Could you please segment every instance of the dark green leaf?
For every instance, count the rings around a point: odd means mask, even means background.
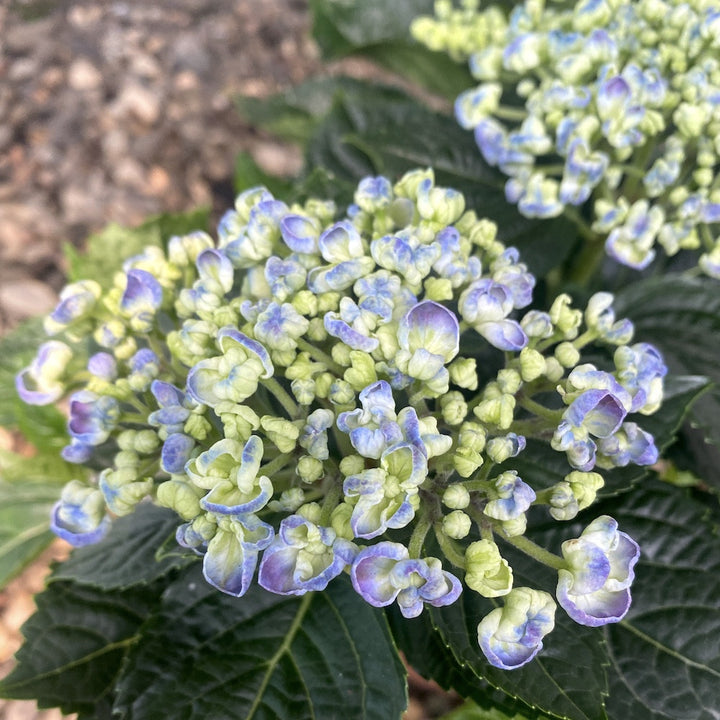
[[[453,98],[463,90],[475,84],[464,63],[456,63],[443,53],[432,52],[411,38],[409,30],[412,20],[420,15],[432,14],[433,2],[429,0],[400,0],[389,6],[386,0],[355,0],[339,2],[335,0],[312,0],[311,5],[313,16],[313,33],[325,58],[332,59],[352,53],[359,53],[437,93]]]
[[[521,711],[506,711],[497,707],[493,707],[489,709],[481,707],[472,701],[468,701],[461,707],[443,716],[442,720],[530,720],[536,716],[529,715]]]
[[[145,626],[142,642],[132,653],[119,686],[116,710],[126,720],[154,719],[164,717],[203,720],[255,720],[321,718],[376,718],[380,720],[399,718],[406,704],[405,677],[382,613],[368,606],[352,590],[344,577],[333,582],[326,591],[297,598],[272,595],[255,586],[241,599],[221,594],[206,583],[197,567],[187,570],[165,593],[161,611]]]
[[[35,598],[38,609],[22,628],[26,641],[17,655],[18,664],[9,676],[0,683],[0,696],[16,699],[37,699],[39,707],[60,706],[64,712],[79,712],[87,717],[97,718],[108,717],[101,708],[107,708],[108,699],[128,648],[135,640],[140,626],[155,606],[157,592],[147,588],[140,590],[102,592],[94,588],[66,582],[56,582]]]
[[[132,514],[115,520],[108,535],[99,543],[75,549],[69,559],[56,567],[51,581],[72,581],[104,590],[121,589],[158,580],[174,569],[184,566],[196,559],[195,555],[178,553],[156,560],[156,554],[169,537],[174,542],[175,530],[181,522],[173,511],[147,503],[140,506]]]
[[[54,537],[49,530],[49,517],[52,506],[58,499],[60,489],[55,485],[27,481],[20,485],[0,481],[0,588],[20,571],[48,545]]]
[[[85,251],[80,252],[70,245],[65,245],[65,253],[69,268],[68,277],[70,281],[92,278],[98,282],[105,288],[112,286],[114,274],[121,269],[123,261],[150,246],[162,247],[172,235],[184,234],[196,230],[207,230],[209,214],[208,209],[199,209],[184,213],[164,214],[149,219],[136,228],[126,228],[116,224],[111,224],[99,233],[90,237]]]
[[[720,539],[705,504],[685,490],[649,481],[644,489],[605,504],[596,509],[617,518],[620,527],[639,543],[642,551],[632,591],[634,601],[626,618],[618,624],[607,626],[605,631],[610,657],[610,695],[606,704],[611,720],[638,718],[650,720],[704,720],[720,716]],[[716,501],[704,495],[703,500]]]
[[[636,339],[654,344],[662,351],[671,370],[680,374],[694,374],[706,376],[716,384],[720,383],[720,296],[717,281],[709,278],[691,278],[675,275],[666,275],[630,284],[617,295],[615,305],[618,312],[631,318],[636,326]],[[710,440],[716,444],[720,443],[720,391],[716,388],[697,403],[691,414],[691,421],[701,426]]]

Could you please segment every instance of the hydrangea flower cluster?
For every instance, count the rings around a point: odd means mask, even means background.
[[[415,170],[394,185],[382,176],[363,179],[345,216],[338,220],[334,203],[314,199],[290,206],[260,187],[242,193],[220,223],[217,244],[203,231],[171,238],[165,250],[153,246],[127,261],[108,291],[91,279],[68,285],[45,325],[50,338],[16,379],[18,392],[27,403],[46,404],[69,397],[68,443],[62,457],[92,469],[67,485],[52,513],[53,531],[78,547],[102,539],[112,520],[150,500],[178,514],[177,543],[201,556],[206,580],[225,593],[242,597],[255,579],[267,591],[291,596],[322,590],[341,573],[348,573],[356,592],[375,607],[397,604],[405,618],[455,602],[464,588],[505,602],[478,623],[478,642],[492,664],[510,670],[533,659],[553,625],[556,601],[544,590],[516,586],[503,549],[513,546],[558,571],[557,601],[575,621],[592,626],[617,621],[627,612],[638,547],[609,517],[597,518],[556,556],[524,536],[529,511],[566,521],[592,504],[604,481],[597,469],[656,462],[654,439],[635,420],[656,410],[662,399],[665,364],[652,345],[632,342],[633,325],[614,316],[611,294],[596,294],[582,313],[562,294],[547,311],[529,310],[535,280],[514,250],[497,240],[495,225],[467,210],[461,193],[436,186],[432,170]],[[534,487],[512,467],[512,460],[526,449],[527,437],[546,443],[568,459],[566,477],[552,487]],[[582,351],[590,344],[614,350],[605,368],[582,361]],[[498,359],[495,374],[462,349],[479,344]],[[443,557],[426,556],[424,548],[433,535]]]
[[[655,258],[657,243],[671,256],[681,249],[702,249],[698,266],[711,277],[720,277],[720,244],[716,227],[720,220],[720,186],[717,181],[720,149],[720,13],[716,3],[705,0],[641,0],[637,2],[595,0],[547,5],[543,0],[528,0],[515,6],[509,16],[493,5],[479,13],[477,0],[463,0],[461,8],[454,9],[450,0],[437,0],[435,17],[418,17],[412,28],[415,37],[432,49],[446,51],[458,61],[469,59],[470,71],[481,84],[460,94],[455,104],[456,121],[473,132],[484,159],[509,177],[505,186],[506,197],[527,217],[551,218],[564,212],[579,223],[588,237],[605,238],[606,252],[620,263],[641,270]],[[577,208],[592,201],[592,220],[587,225]]]

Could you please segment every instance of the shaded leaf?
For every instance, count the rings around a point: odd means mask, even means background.
[[[412,20],[419,15],[432,14],[433,0],[399,0],[393,3],[391,10],[385,0],[339,1],[335,0],[312,0],[313,34],[325,58],[334,59],[352,53],[359,53],[437,93],[453,98],[460,92],[473,84],[472,78],[464,63],[456,63],[445,54],[431,51],[411,38],[409,30]]]
[[[122,589],[141,584],[151,583],[163,577],[173,570],[184,566],[196,559],[196,555],[185,553],[166,554],[161,560],[156,558],[158,551],[169,538],[177,548],[174,538],[176,529],[181,522],[173,511],[146,503],[139,506],[132,514],[115,520],[108,535],[99,543],[75,549],[69,559],[55,568],[52,578],[53,582],[70,581],[104,590]]]
[[[640,281],[629,285],[616,296],[615,307],[618,312],[631,318],[635,325],[637,338],[654,344],[662,351],[671,370],[676,373],[704,375],[717,384],[720,382],[720,294],[717,281],[710,278],[692,278],[676,275],[668,275]],[[706,437],[716,444],[720,442],[720,390],[716,387],[696,404],[689,419],[704,430]]]
[[[283,197],[292,191],[292,183],[284,178],[270,175],[264,172],[257,164],[249,153],[241,152],[237,156],[235,162],[233,185],[236,192],[241,192],[252,187],[261,185],[266,187],[271,193],[277,197]]]
[[[37,611],[21,628],[26,640],[17,654],[18,665],[0,684],[0,696],[16,699],[36,699],[40,707],[58,706],[66,713],[79,712],[87,717],[108,717],[101,709],[108,707],[108,699],[128,648],[135,640],[140,626],[153,609],[158,599],[150,589],[106,592],[68,582],[55,582],[36,598]]]
[[[190,568],[167,589],[160,612],[145,626],[142,643],[134,650],[120,682],[116,710],[125,720],[163,717],[219,720],[289,718],[376,718],[380,720],[399,718],[406,705],[405,674],[393,645],[382,613],[368,606],[352,590],[344,577],[332,583],[326,591],[297,598],[273,595],[255,586],[241,599],[219,593],[205,582],[199,568]]]
[[[49,517],[52,506],[58,499],[60,489],[55,485],[29,481],[19,485],[0,481],[0,588],[4,585],[49,545],[54,536],[49,529]]]

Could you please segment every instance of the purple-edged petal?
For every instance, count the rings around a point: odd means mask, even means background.
[[[355,350],[360,350],[369,353],[373,352],[379,345],[379,340],[363,335],[337,316],[337,313],[331,312],[327,312],[324,317],[323,322],[325,328],[330,335],[337,338]]]
[[[195,446],[195,440],[187,435],[180,433],[173,433],[168,436],[163,445],[161,453],[161,466],[164,471],[170,474],[182,474],[186,465]]]
[[[400,321],[397,332],[398,343],[402,349],[412,353],[421,348],[434,355],[441,356],[446,363],[453,359],[459,350],[459,323],[454,313],[444,306],[434,301],[427,300],[417,303]]]

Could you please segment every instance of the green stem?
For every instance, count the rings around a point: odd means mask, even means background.
[[[445,557],[454,565],[464,570],[466,566],[465,558],[456,545],[443,531],[441,522],[436,522],[433,527],[436,537]]]
[[[563,410],[553,410],[542,405],[528,397],[522,395],[518,397],[518,401],[521,406],[537,416],[548,420],[556,424],[562,419]]]
[[[408,547],[410,558],[418,558],[420,557],[425,539],[432,525],[432,521],[429,513],[425,507],[412,533]]]
[[[594,330],[587,330],[573,341],[572,343],[575,348],[579,350],[595,340],[598,336],[598,333]]]
[[[275,378],[271,377],[261,381],[264,387],[276,398],[290,418],[296,418],[299,413],[299,407],[292,398],[285,390]]]
[[[567,566],[564,559],[546,550],[535,543],[525,536],[508,536],[501,530],[500,535],[504,540],[537,561],[556,570],[565,569]]]
[[[528,114],[526,110],[523,109],[505,106],[498,106],[492,114],[499,118],[507,120],[512,120],[521,122],[525,120]]]
[[[338,505],[342,496],[342,485],[336,478],[328,491],[323,502],[320,520],[320,526],[326,526],[330,523],[332,512]]]
[[[325,365],[327,369],[331,371],[339,378],[343,377],[345,369],[334,361],[331,356],[310,343],[302,337],[296,339],[297,344],[300,349],[306,352],[315,360]]]
[[[605,255],[605,246],[598,236],[593,233],[593,237],[586,237],[586,241],[577,257],[576,261],[571,265],[567,276],[569,281],[578,285],[585,287],[590,279],[596,276],[597,269],[603,260]]]
[[[279,455],[258,470],[258,475],[264,475],[270,477],[275,474],[278,470],[282,469],[293,456],[293,452],[287,452]]]

